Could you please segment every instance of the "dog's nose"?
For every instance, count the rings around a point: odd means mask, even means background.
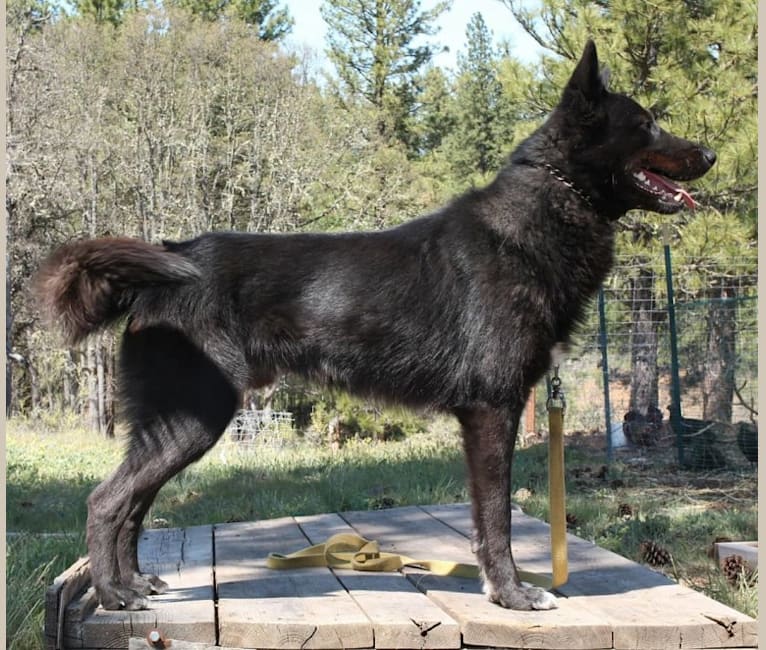
[[[702,153],[704,158],[710,167],[715,163],[717,158],[716,154],[713,150],[702,147]]]

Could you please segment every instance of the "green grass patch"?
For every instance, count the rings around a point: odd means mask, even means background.
[[[32,533],[23,533],[11,536],[7,541],[6,552],[6,582],[7,586],[6,619],[6,646],[8,650],[39,650],[43,649],[44,594],[47,587],[53,582],[54,578],[65,570],[79,557],[85,553],[84,531],[69,535],[44,536]]]

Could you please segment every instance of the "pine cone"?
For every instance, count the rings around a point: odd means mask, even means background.
[[[739,555],[729,555],[724,560],[722,566],[723,572],[728,582],[733,586],[737,586],[743,582],[749,586],[754,585],[754,572],[748,563]]]
[[[580,524],[579,520],[576,515],[568,512],[566,514],[566,520],[567,528],[575,528]]]
[[[631,505],[627,503],[621,503],[618,507],[618,516],[624,519],[631,519],[633,516],[633,509]]]
[[[648,564],[656,567],[665,566],[671,562],[671,555],[668,550],[655,542],[649,540],[645,540],[640,544],[639,548],[641,555],[641,559]]]

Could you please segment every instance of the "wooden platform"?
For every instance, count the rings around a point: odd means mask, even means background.
[[[273,572],[264,566],[268,552],[290,553],[339,532],[353,532],[378,541],[383,549],[421,558],[473,562],[469,539],[471,525],[468,505],[408,507],[369,512],[350,512],[221,525],[145,531],[140,546],[142,569],[161,575],[172,587],[169,594],[152,598],[153,609],[140,612],[108,612],[96,608],[92,590],[76,593],[88,585],[87,561],[82,560],[54,583],[47,595],[46,637],[50,648],[149,648],[145,635],[155,629],[173,643],[158,646],[178,650],[224,648],[298,649],[303,648],[513,648],[579,650],[757,648],[756,621],[650,570],[578,538],[569,535],[570,582],[560,590],[559,609],[540,612],[510,612],[488,602],[476,580],[432,576],[417,570],[379,574],[317,568]],[[513,547],[516,560],[525,570],[549,572],[548,525],[515,511]]]

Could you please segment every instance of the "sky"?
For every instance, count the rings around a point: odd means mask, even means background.
[[[441,28],[437,35],[429,40],[448,46],[449,50],[438,55],[435,59],[436,65],[455,69],[457,52],[465,50],[465,31],[471,16],[476,12],[481,12],[486,24],[492,32],[496,42],[506,39],[510,42],[512,55],[524,62],[530,62],[539,58],[540,48],[522,29],[515,20],[509,9],[498,0],[453,0],[452,9],[444,13],[438,23]],[[283,0],[282,4],[287,6],[295,21],[292,33],[287,40],[288,44],[296,46],[308,46],[321,55],[326,47],[325,35],[326,25],[319,11],[322,0]],[[421,7],[426,10],[435,4],[435,0],[422,0]]]

